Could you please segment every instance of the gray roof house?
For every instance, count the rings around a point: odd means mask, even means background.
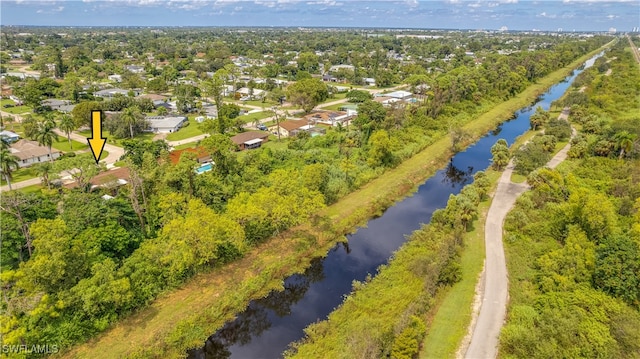
[[[72,105],[70,101],[66,100],[52,99],[46,99],[41,102],[41,105],[50,107],[52,110],[56,110],[64,113],[68,113],[72,111],[75,106],[76,105]]]
[[[127,90],[118,88],[115,88],[111,89],[106,89],[94,92],[94,96],[106,98],[111,98],[117,95],[118,94],[120,94],[124,96],[128,96],[129,92],[130,91],[134,92],[134,96],[138,96],[141,92],[139,90]]]
[[[0,138],[4,140],[6,141],[4,142],[12,143],[18,141],[20,137],[19,135],[13,132],[5,130],[4,130],[0,132]]]
[[[147,132],[162,133],[172,133],[178,131],[187,120],[187,117],[183,116],[153,116],[145,118],[149,124]]]

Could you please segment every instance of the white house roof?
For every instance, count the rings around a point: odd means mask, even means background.
[[[249,145],[250,145],[262,142],[262,139],[258,138],[250,140],[244,142],[244,144]]]
[[[147,121],[149,122],[150,127],[155,128],[168,128],[172,129],[179,125],[187,119],[183,116],[167,117],[159,117],[147,117]]]
[[[389,93],[383,95],[389,97],[402,99],[413,96],[412,95],[412,93],[407,91],[403,91],[399,90],[400,91],[396,91]]]
[[[19,138],[19,135],[13,132],[5,130],[4,130],[0,132],[0,137],[15,138]]]

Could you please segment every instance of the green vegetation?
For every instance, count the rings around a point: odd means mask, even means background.
[[[260,120],[273,116],[273,113],[269,111],[260,111],[262,112],[258,112],[242,115],[238,118],[244,123],[247,124],[251,124],[257,120]]]
[[[460,271],[461,277],[460,281],[452,285],[450,289],[439,292],[432,310],[427,314],[427,333],[421,347],[420,358],[449,358],[454,357],[459,346],[467,332],[467,327],[471,320],[474,299],[477,283],[483,268],[485,253],[484,240],[484,224],[491,201],[482,201],[478,207],[478,217],[470,226],[471,230],[464,235],[464,248],[460,257]],[[501,172],[488,171],[486,176],[491,184],[491,192],[495,187]]]
[[[205,153],[186,152],[176,159],[154,145],[146,146],[154,134],[135,135],[141,128],[140,114],[149,103],[132,102],[133,94],[103,101],[79,98],[77,75],[91,83],[127,64],[125,52],[141,63],[148,63],[148,51],[167,64],[160,70],[149,63],[144,72],[154,77],[153,90],[171,89],[181,112],[198,111],[202,97],[212,98],[223,113],[221,86],[264,88],[274,94],[288,94],[287,99],[308,111],[328,97],[326,85],[310,75],[319,70],[319,56],[300,50],[299,66],[289,65],[288,51],[299,51],[300,43],[312,47],[324,41],[316,32],[299,34],[301,42],[281,44],[272,64],[252,69],[248,82],[229,58],[249,50],[251,60],[273,52],[273,32],[260,32],[264,37],[247,50],[247,39],[258,39],[248,32],[241,41],[223,33],[224,41],[212,40],[207,33],[167,29],[170,34],[157,36],[144,30],[135,34],[125,31],[123,46],[113,46],[99,35],[79,38],[47,38],[47,46],[38,47],[34,66],[44,73],[40,80],[14,81],[23,89],[21,94],[35,110],[42,98],[60,96],[79,103],[72,114],[76,125],[87,124],[90,109],[127,110],[106,136],[135,137],[124,144],[131,178],[127,186],[88,190],[88,183],[99,169],[88,156],[69,157],[55,163],[74,177],[78,188],[2,197],[3,242],[3,283],[7,289],[2,332],[4,343],[54,341],[65,349],[112,327],[106,335],[74,351],[79,356],[174,356],[199,343],[254,298],[280,286],[283,276],[306,268],[313,256],[321,255],[344,234],[403,195],[450,156],[452,148],[460,149],[535,97],[566,72],[566,65],[607,41],[603,36],[576,42],[567,38],[527,37],[532,45],[547,41],[546,49],[503,56],[488,51],[485,65],[479,66],[463,56],[431,65],[425,62],[409,67],[387,57],[383,45],[387,40],[344,34],[345,45],[371,48],[348,56],[359,65],[348,80],[354,83],[374,74],[379,85],[388,86],[413,72],[427,73],[434,66],[442,66],[446,72],[432,72],[430,101],[387,110],[373,103],[363,103],[361,114],[350,128],[330,129],[325,136],[304,136],[241,154],[235,153],[227,132],[233,127],[234,107],[205,129],[211,136],[201,142]],[[471,191],[453,199],[450,209],[434,217],[437,239],[421,238],[434,247],[417,248],[417,256],[435,257],[445,271],[415,268],[417,274],[427,271],[438,279],[436,286],[454,282],[457,276],[455,261],[460,229],[470,225],[478,199]],[[424,333],[423,309],[415,308],[385,345],[385,350],[395,356],[413,356]],[[400,40],[415,58],[453,52],[447,43]],[[208,173],[195,174],[197,156],[209,155],[216,164]],[[125,71],[121,86],[128,88],[146,86],[139,76]],[[298,81],[283,89],[271,80],[281,74]],[[48,147],[51,143],[38,124],[28,128]],[[11,31],[3,38],[30,47]],[[253,73],[268,77],[261,85],[253,82]],[[193,61],[194,51],[201,51],[202,65]],[[537,82],[514,101],[502,103]],[[449,135],[452,130],[460,135],[452,146]],[[94,64],[91,58],[104,58],[104,64]],[[105,201],[99,197],[105,193],[115,198]],[[46,64],[57,64],[53,74]],[[328,55],[323,61],[341,61]],[[129,347],[133,340],[143,349]],[[64,79],[61,84],[46,75]],[[217,70],[211,80],[206,72]],[[35,28],[36,38],[44,34]],[[435,287],[426,291],[433,296]]]
[[[474,184],[466,186],[459,195],[450,197],[446,208],[435,212],[429,225],[413,233],[410,238],[393,256],[389,264],[380,267],[376,276],[365,283],[353,282],[353,291],[345,300],[341,306],[330,314],[328,320],[310,325],[305,329],[306,337],[301,342],[294,344],[287,357],[296,358],[335,357],[384,357],[390,355],[397,358],[412,358],[418,353],[420,344],[425,334],[425,315],[432,308],[438,290],[460,281],[462,272],[460,258],[465,236],[465,229],[470,229],[481,200],[485,200],[491,183],[484,172],[477,172]],[[471,272],[478,266],[470,264]],[[470,282],[475,283],[475,275]]]
[[[12,114],[22,114],[30,112],[32,110],[27,106],[23,105],[19,106],[16,106],[14,101],[9,99],[3,99],[1,100],[0,101],[0,110]],[[4,107],[7,106],[9,107]]]
[[[533,189],[520,198],[505,222],[507,260],[510,276],[510,300],[507,323],[502,332],[500,350],[502,357],[546,358],[551,357],[598,357],[635,358],[640,351],[640,266],[639,167],[637,146],[629,146],[640,134],[640,121],[635,110],[636,100],[640,98],[640,74],[632,57],[618,46],[606,58],[618,57],[610,66],[618,76],[603,76],[606,67],[596,66],[580,75],[579,87],[587,86],[583,105],[573,105],[570,119],[581,125],[582,131],[572,142],[571,160],[562,164],[557,170],[542,169],[532,172],[527,179]],[[564,101],[574,101],[568,95]]]

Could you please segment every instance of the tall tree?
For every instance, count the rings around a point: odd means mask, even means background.
[[[49,160],[53,162],[52,151],[52,146],[53,142],[58,140],[58,136],[55,130],[56,124],[52,117],[42,122],[39,126],[38,131],[35,135],[35,139],[39,144],[47,147],[49,152]]]
[[[134,131],[133,129],[135,124],[139,122],[143,118],[139,111],[136,107],[129,107],[124,110],[120,116],[124,122],[129,128],[130,138],[134,138]]]
[[[13,170],[17,170],[19,166],[18,163],[19,159],[14,155],[7,149],[2,149],[0,152],[0,171],[7,182],[10,191],[11,189],[11,180],[13,179],[12,174]]]
[[[616,141],[618,148],[620,149],[619,156],[620,159],[629,154],[633,147],[634,141],[636,136],[632,134],[627,131],[622,131],[615,134],[614,138]]]
[[[48,189],[51,189],[51,182],[54,178],[52,177],[55,175],[54,170],[53,164],[50,162],[45,162],[43,163],[39,163],[34,165],[33,167],[36,173],[41,179],[43,185],[47,186]]]
[[[60,119],[58,124],[58,128],[64,132],[67,136],[68,141],[71,149],[73,149],[70,134],[76,128],[76,124],[72,117],[68,115],[64,114]]]
[[[312,78],[301,80],[287,87],[286,92],[289,102],[300,106],[304,111],[308,113],[318,104],[327,99],[329,95],[327,87],[320,79]]]

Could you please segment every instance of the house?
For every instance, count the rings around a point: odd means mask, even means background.
[[[244,132],[230,138],[232,142],[233,142],[238,146],[239,150],[251,149],[260,147],[263,142],[267,142],[268,140],[269,133],[261,131],[247,131],[249,132]]]
[[[339,65],[334,65],[329,68],[329,72],[336,72],[342,69],[343,70],[354,71],[355,69],[356,68],[352,65],[341,64]]]
[[[338,78],[329,74],[326,74],[322,76],[322,80],[325,82],[338,82]]]
[[[263,90],[259,89],[252,89],[245,87],[243,87],[236,91],[236,93],[240,95],[242,97],[241,100],[250,100],[263,98],[266,94],[267,93]]]
[[[140,74],[145,72],[143,66],[135,65],[128,65],[124,67],[126,68],[125,69],[131,72],[136,74]]]
[[[124,96],[128,96],[130,92],[135,96],[139,96],[140,92],[139,90],[127,90],[118,88],[114,88],[112,89],[106,89],[94,92],[94,96],[98,97],[107,98],[112,98],[119,94]]]
[[[309,124],[314,124],[320,123],[335,126],[339,123],[343,125],[348,125],[353,117],[358,113],[339,111],[315,111],[303,117],[303,120]]]
[[[187,120],[187,117],[183,116],[153,116],[145,118],[149,124],[147,132],[162,133],[172,133],[178,131]]]
[[[169,103],[166,102],[162,100],[154,100],[153,103],[155,109],[158,109],[159,107],[163,107],[169,112],[171,112],[177,110],[177,107],[173,106]]]
[[[384,106],[389,106],[394,103],[402,100],[388,96],[375,96],[373,100],[374,101],[380,103]]]
[[[179,161],[183,153],[195,153],[196,159],[199,164],[204,164],[209,163],[213,160],[208,152],[202,147],[197,147],[195,148],[188,148],[180,150],[175,150],[169,153],[169,158],[172,164],[176,165]]]
[[[99,174],[92,178],[90,182],[91,184],[91,188],[94,189],[98,187],[109,188],[113,188],[125,185],[130,182],[130,173],[128,167],[123,167],[121,168],[115,168]]]
[[[305,120],[287,120],[289,121],[280,122],[279,127],[279,131],[281,136],[287,137],[294,136],[294,132],[300,128],[309,124],[309,122]]]
[[[381,96],[385,96],[401,100],[406,100],[410,99],[413,95],[411,92],[398,90],[390,93],[384,94]]]
[[[19,159],[18,163],[19,167],[28,167],[34,164],[50,161],[50,159],[55,159],[61,156],[61,151],[52,148],[50,156],[49,150],[46,146],[41,146],[38,142],[22,139],[14,143],[10,148],[10,152]]]
[[[70,113],[76,105],[72,105],[70,101],[66,100],[52,99],[48,99],[46,100],[41,101],[41,105],[50,107],[52,110],[59,111],[65,113]]]
[[[108,80],[115,82],[122,82],[122,76],[118,74],[108,75]]]
[[[375,86],[376,84],[376,82],[374,78],[364,78],[362,79],[365,84],[366,85],[371,86]]]
[[[19,140],[20,136],[19,135],[15,133],[10,131],[5,130],[0,132],[0,139],[4,140],[7,143],[13,143]]]
[[[120,168],[115,168],[101,173],[92,178],[90,181],[91,190],[98,188],[114,189],[113,194],[115,194],[115,188],[128,184],[131,180],[129,169],[125,166]],[[77,182],[73,181],[72,182],[67,180],[68,182],[64,184],[64,187],[69,189],[77,187]],[[106,194],[101,197],[106,200],[113,199],[113,196]]]

